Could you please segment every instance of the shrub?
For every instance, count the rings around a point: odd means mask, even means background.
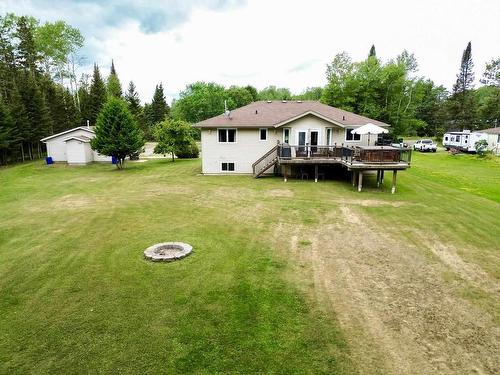
[[[476,152],[479,156],[483,157],[484,156],[488,153],[488,148],[487,150],[488,145],[487,141],[483,139],[483,140],[476,141],[474,147],[475,145]]]
[[[177,157],[181,159],[186,158],[198,158],[199,156],[199,150],[197,145],[196,142],[192,141],[191,143],[185,146],[178,150],[176,154]]]

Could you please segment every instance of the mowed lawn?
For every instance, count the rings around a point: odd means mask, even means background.
[[[110,165],[93,165],[84,167],[46,166],[39,162],[0,169],[0,373],[141,373],[313,373],[350,372],[347,348],[334,320],[315,306],[286,278],[287,264],[273,250],[266,227],[280,211],[259,211],[258,205],[272,203],[273,197],[239,196],[237,189],[262,193],[267,189],[282,184],[278,179],[257,181],[249,177],[199,177],[200,164],[199,160],[183,161],[152,160],[145,163],[129,163],[124,171],[118,171]],[[177,263],[157,264],[143,260],[143,250],[152,244],[166,241],[181,241],[193,244],[194,254]]]
[[[374,178],[368,178],[362,193],[357,193],[347,181],[290,181],[285,184],[280,178],[254,179],[248,176],[200,176],[200,160],[152,160],[142,163],[129,163],[124,171],[116,171],[112,166],[99,164],[84,167],[46,166],[38,162],[0,169],[0,373],[358,373],[361,360],[351,354],[353,344],[337,318],[335,306],[322,304],[310,279],[311,270],[286,251],[287,235],[276,223],[307,228],[318,226],[345,201],[362,203],[355,208],[381,226],[380,230],[415,245],[428,258],[436,257],[429,248],[437,241],[453,245],[464,261],[473,264],[497,283],[500,276],[499,262],[500,234],[500,159],[481,159],[470,155],[453,156],[438,154],[415,154],[412,169],[398,174],[398,193],[389,194],[389,173],[383,190],[374,188]],[[497,296],[472,285],[451,270],[442,277],[459,296],[500,321]],[[153,243],[182,240],[193,245],[195,253],[180,262],[156,264],[143,260],[142,251]],[[308,252],[308,232],[299,241],[300,251]],[[386,204],[367,204],[375,200]]]

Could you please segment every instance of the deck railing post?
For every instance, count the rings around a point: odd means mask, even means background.
[[[393,175],[392,184],[391,193],[394,194],[396,189],[396,184],[397,170],[393,170]]]

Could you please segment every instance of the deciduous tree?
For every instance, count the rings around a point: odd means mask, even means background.
[[[180,152],[181,152],[194,143],[191,133],[191,126],[186,121],[169,119],[157,124],[154,131],[155,138],[157,142],[154,152],[160,154],[166,154],[170,153],[173,161],[175,161],[175,155]]]

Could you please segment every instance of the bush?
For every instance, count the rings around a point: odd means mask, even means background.
[[[197,144],[193,140],[190,144],[185,146],[178,150],[176,154],[177,157],[181,159],[188,158],[198,158],[199,156],[199,150]]]
[[[486,140],[480,140],[475,143],[475,145],[476,153],[481,157],[485,156],[488,152],[488,144]]]

